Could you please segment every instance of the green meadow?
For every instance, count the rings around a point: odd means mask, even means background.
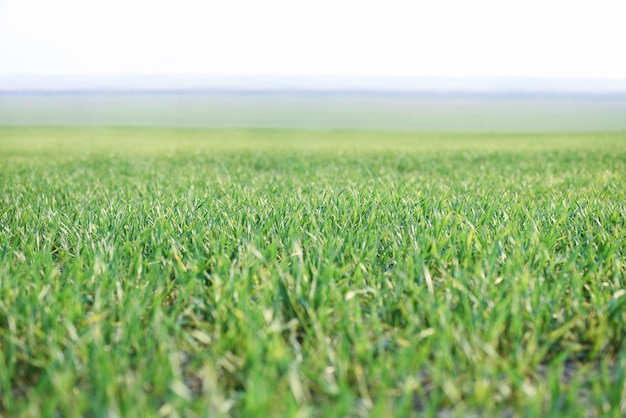
[[[0,127],[0,416],[116,417],[405,416],[471,417],[506,416],[623,416],[626,407],[626,133],[413,133],[407,132],[61,127]]]

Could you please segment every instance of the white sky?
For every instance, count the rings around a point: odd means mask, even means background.
[[[477,76],[567,77],[626,78],[626,0],[426,0],[379,0],[101,0],[0,0],[0,74],[123,74],[134,73],[382,75],[462,77]]]

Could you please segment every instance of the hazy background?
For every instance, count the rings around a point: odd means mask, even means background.
[[[249,76],[138,76],[90,76],[16,76],[0,78],[0,125],[77,125],[166,126],[228,128],[351,129],[444,131],[612,131],[626,130],[626,90],[621,83],[603,80],[495,79],[399,78],[395,77]]]
[[[576,1],[398,1],[236,1],[95,0],[0,0],[0,125],[143,125],[341,129],[462,130],[550,130],[571,131],[626,130],[626,24],[626,3],[620,0]]]

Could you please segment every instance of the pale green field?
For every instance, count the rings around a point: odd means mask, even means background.
[[[0,128],[0,416],[613,416],[626,415],[626,350],[626,132],[563,134],[410,133],[347,131],[49,128]]]
[[[208,92],[186,93],[164,93],[0,94],[0,125],[34,125],[141,126],[225,128],[302,129],[310,130],[357,129],[364,130],[409,131],[552,132],[626,131],[626,97],[601,95],[538,95],[441,94],[412,94],[328,92],[277,92],[259,93]]]

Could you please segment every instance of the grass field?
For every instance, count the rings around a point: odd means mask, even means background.
[[[291,91],[243,92],[160,92],[22,93],[6,94],[0,90],[0,125],[22,125],[66,126],[71,125],[100,126],[191,127],[217,129],[269,129],[314,130],[351,129],[385,131],[403,131],[506,132],[573,132],[626,131],[626,94],[607,95],[541,94],[418,93],[350,92],[303,92]]]
[[[626,133],[532,134],[448,134],[112,128],[0,128],[0,416],[481,416],[622,416],[626,411]]]

